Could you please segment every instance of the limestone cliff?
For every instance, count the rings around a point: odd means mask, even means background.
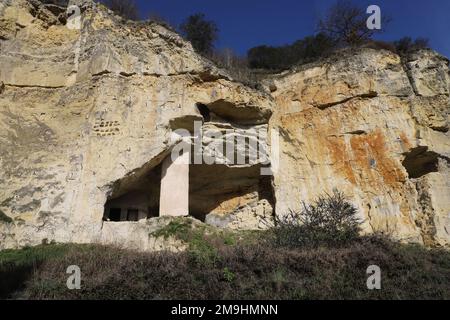
[[[172,131],[183,128],[191,132],[194,120],[202,121],[202,147],[225,143],[224,137],[253,139],[268,153],[271,146],[273,177],[261,175],[262,160],[244,164],[191,165],[189,176],[189,214],[212,224],[234,228],[263,228],[261,219],[280,214],[335,188],[343,190],[359,210],[367,232],[386,231],[399,239],[430,244],[448,245],[450,241],[450,168],[449,109],[450,79],[447,59],[432,51],[421,51],[405,61],[389,51],[366,49],[348,52],[271,77],[263,82],[264,89],[256,90],[233,80],[228,74],[194,52],[192,46],[166,27],[153,23],[136,23],[124,21],[105,8],[87,0],[71,1],[81,9],[81,28],[68,28],[66,9],[34,0],[3,1],[0,11],[0,248],[37,244],[43,240],[114,243],[142,249],[162,248],[150,235],[164,219],[150,218],[158,215],[163,162],[177,143],[171,139]],[[132,204],[139,222],[112,222],[105,218],[109,211]],[[253,148],[249,142],[238,153]],[[265,133],[256,137],[254,130]]]
[[[308,202],[324,191],[329,192],[336,188],[351,196],[365,220],[365,230],[372,232],[387,232],[402,240],[424,242],[428,244],[449,244],[450,220],[450,173],[449,168],[450,152],[449,117],[450,107],[449,96],[450,88],[448,60],[432,51],[421,51],[403,62],[398,55],[383,50],[359,49],[355,52],[349,50],[319,63],[313,64],[274,77],[265,84],[272,92],[276,106],[271,122],[271,128],[278,128],[281,134],[281,145],[280,172],[275,177],[276,212],[299,208],[300,199]]]

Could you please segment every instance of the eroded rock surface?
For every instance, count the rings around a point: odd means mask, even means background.
[[[448,129],[450,106],[448,91],[448,60],[432,51],[425,50],[415,54],[410,61],[405,62],[391,52],[362,49],[357,52],[349,51],[316,64],[307,65],[267,81],[267,87],[272,91],[277,107],[271,120],[271,128],[279,130],[281,138],[280,170],[275,179],[276,213],[299,208],[299,199],[309,202],[323,192],[331,192],[335,187],[351,197],[365,222],[365,230],[369,232],[387,232],[398,239],[444,245],[449,243],[450,219],[450,182],[448,178],[450,143]]]
[[[430,50],[421,51],[403,61],[391,52],[366,49],[351,51],[271,77],[264,82],[265,90],[255,90],[233,80],[228,74],[194,52],[192,46],[175,33],[156,23],[136,23],[124,21],[102,6],[96,6],[89,0],[70,1],[82,9],[81,29],[68,28],[65,7],[49,7],[36,0],[2,1],[0,21],[0,209],[7,218],[0,220],[0,249],[37,244],[44,240],[62,242],[93,242],[112,243],[147,250],[166,248],[148,235],[159,225],[152,220],[120,222],[105,221],[105,211],[127,199],[139,199],[139,211],[148,207],[149,217],[158,211],[160,166],[177,142],[171,139],[173,131],[179,129],[194,130],[194,121],[202,121],[202,148],[224,144],[228,138],[249,137],[267,153],[279,146],[280,153],[271,157],[272,163],[279,162],[273,177],[261,176],[262,161],[237,165],[226,163],[193,165],[190,169],[190,214],[220,227],[254,229],[265,228],[264,221],[281,214],[336,188],[344,192],[359,210],[366,232],[389,232],[398,239],[434,245],[448,245],[450,241],[450,179],[449,98],[450,86],[448,60]],[[238,153],[252,149],[254,145],[249,142],[234,151]],[[255,136],[254,131],[263,131],[263,135]],[[279,141],[273,137],[276,132],[280,134]]]
[[[177,34],[157,24],[140,24],[123,21],[102,6],[94,6],[91,1],[81,1],[82,25],[80,30],[71,30],[40,2],[20,0],[6,3],[0,22],[1,41],[0,62],[0,80],[2,84],[0,98],[0,165],[0,208],[14,223],[0,223],[0,248],[13,247],[39,243],[44,239],[62,242],[72,241],[83,242],[104,241],[112,231],[111,223],[105,228],[103,218],[107,199],[143,189],[142,185],[151,181],[150,176],[168,155],[175,142],[171,140],[171,132],[194,120],[205,121],[197,105],[204,105],[220,117],[227,117],[225,124],[238,135],[241,125],[248,127],[266,125],[273,108],[273,102],[268,94],[251,89],[231,80],[225,73],[194,52],[190,44],[181,39]],[[147,185],[149,193],[155,189],[155,185]],[[236,197],[245,196],[237,192]],[[117,225],[123,230],[127,227]]]

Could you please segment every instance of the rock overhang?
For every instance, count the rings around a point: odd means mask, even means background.
[[[449,243],[448,194],[448,161],[450,150],[448,131],[449,101],[448,60],[431,51],[421,51],[405,61],[391,52],[364,48],[293,69],[264,82],[266,90],[256,90],[233,80],[227,73],[193,51],[192,46],[171,30],[157,24],[126,23],[103,7],[93,8],[91,1],[80,1],[85,19],[80,30],[69,30],[57,18],[54,11],[39,7],[39,1],[20,0],[9,6],[6,19],[1,22],[0,80],[3,84],[0,101],[4,145],[0,149],[1,164],[7,168],[1,175],[0,209],[14,221],[2,227],[3,245],[8,247],[38,242],[44,238],[60,241],[93,241],[98,238],[109,239],[106,235],[101,236],[104,205],[110,195],[121,196],[162,162],[173,146],[170,137],[174,129],[191,128],[192,121],[201,121],[204,129],[212,131],[239,130],[263,126],[267,132],[280,131],[280,168],[269,182],[276,201],[262,202],[270,197],[256,192],[258,182],[248,184],[249,192],[240,193],[228,185],[237,196],[223,202],[222,210],[216,210],[209,220],[220,225],[249,228],[258,216],[272,214],[267,203],[279,214],[296,207],[300,200],[311,201],[320,193],[339,187],[349,196],[365,221],[365,231],[391,231],[398,239],[444,245]],[[412,157],[417,149],[425,149],[425,164],[432,160],[433,170],[425,171],[415,165],[422,162]],[[207,124],[197,105],[205,106],[215,118]],[[212,195],[200,191],[194,194],[197,203]],[[252,165],[241,176],[253,179]],[[199,171],[199,176],[209,174],[207,166]],[[237,180],[235,173],[230,171],[228,180]]]

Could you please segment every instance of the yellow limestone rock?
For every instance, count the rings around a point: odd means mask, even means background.
[[[191,45],[174,32],[158,24],[127,22],[89,0],[78,1],[84,10],[80,30],[67,28],[58,16],[37,0],[6,1],[0,19],[0,209],[7,218],[0,220],[0,249],[38,244],[45,239],[60,242],[102,242],[144,250],[177,249],[178,243],[164,245],[150,234],[169,222],[159,217],[161,193],[177,187],[161,187],[163,164],[176,144],[171,138],[173,131],[182,128],[191,130],[195,120],[208,136],[201,140],[202,147],[224,144],[226,137],[237,138],[251,137],[267,152],[279,149],[279,154],[272,155],[272,162],[280,161],[272,177],[261,176],[262,162],[241,165],[225,164],[195,164],[189,166],[188,183],[188,214],[218,226],[239,229],[261,229],[263,220],[300,208],[301,201],[308,202],[336,188],[346,194],[364,221],[364,232],[386,232],[401,240],[436,245],[450,245],[450,201],[449,72],[447,59],[430,50],[417,52],[405,61],[391,52],[366,48],[344,51],[321,61],[301,66],[266,79],[263,84],[266,90],[256,90],[233,80],[228,74],[194,52]],[[248,152],[252,147],[248,143],[237,147],[236,153]],[[254,135],[254,130],[263,131],[262,137]]]

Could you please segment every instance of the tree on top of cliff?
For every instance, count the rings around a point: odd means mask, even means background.
[[[412,38],[408,37],[404,37],[394,42],[396,49],[399,54],[407,54],[421,49],[428,48],[429,48],[429,39],[425,38],[418,38],[413,41]]]
[[[289,68],[293,65],[299,63],[311,62],[320,57],[324,56],[333,51],[336,46],[335,41],[323,33],[312,36],[308,36],[295,42],[290,45],[286,45],[278,47],[268,46],[265,45],[254,47],[248,50],[247,55],[250,68],[257,69],[264,69],[281,70]]]
[[[103,3],[107,6],[116,14],[126,19],[133,20],[138,20],[139,18],[138,9],[136,4],[134,0],[104,0]]]
[[[180,30],[186,39],[191,42],[195,50],[201,54],[210,55],[214,48],[214,43],[218,37],[218,30],[217,26],[214,21],[209,21],[205,19],[205,15],[201,13],[197,13],[188,17],[180,26]]]
[[[324,18],[319,21],[318,26],[318,30],[333,39],[342,46],[351,45],[360,45],[371,39],[377,30],[372,30],[367,27],[367,22],[368,16],[363,8],[354,4],[348,0],[340,0],[330,8]],[[390,19],[383,15],[382,18],[382,24],[383,28],[389,21]]]

